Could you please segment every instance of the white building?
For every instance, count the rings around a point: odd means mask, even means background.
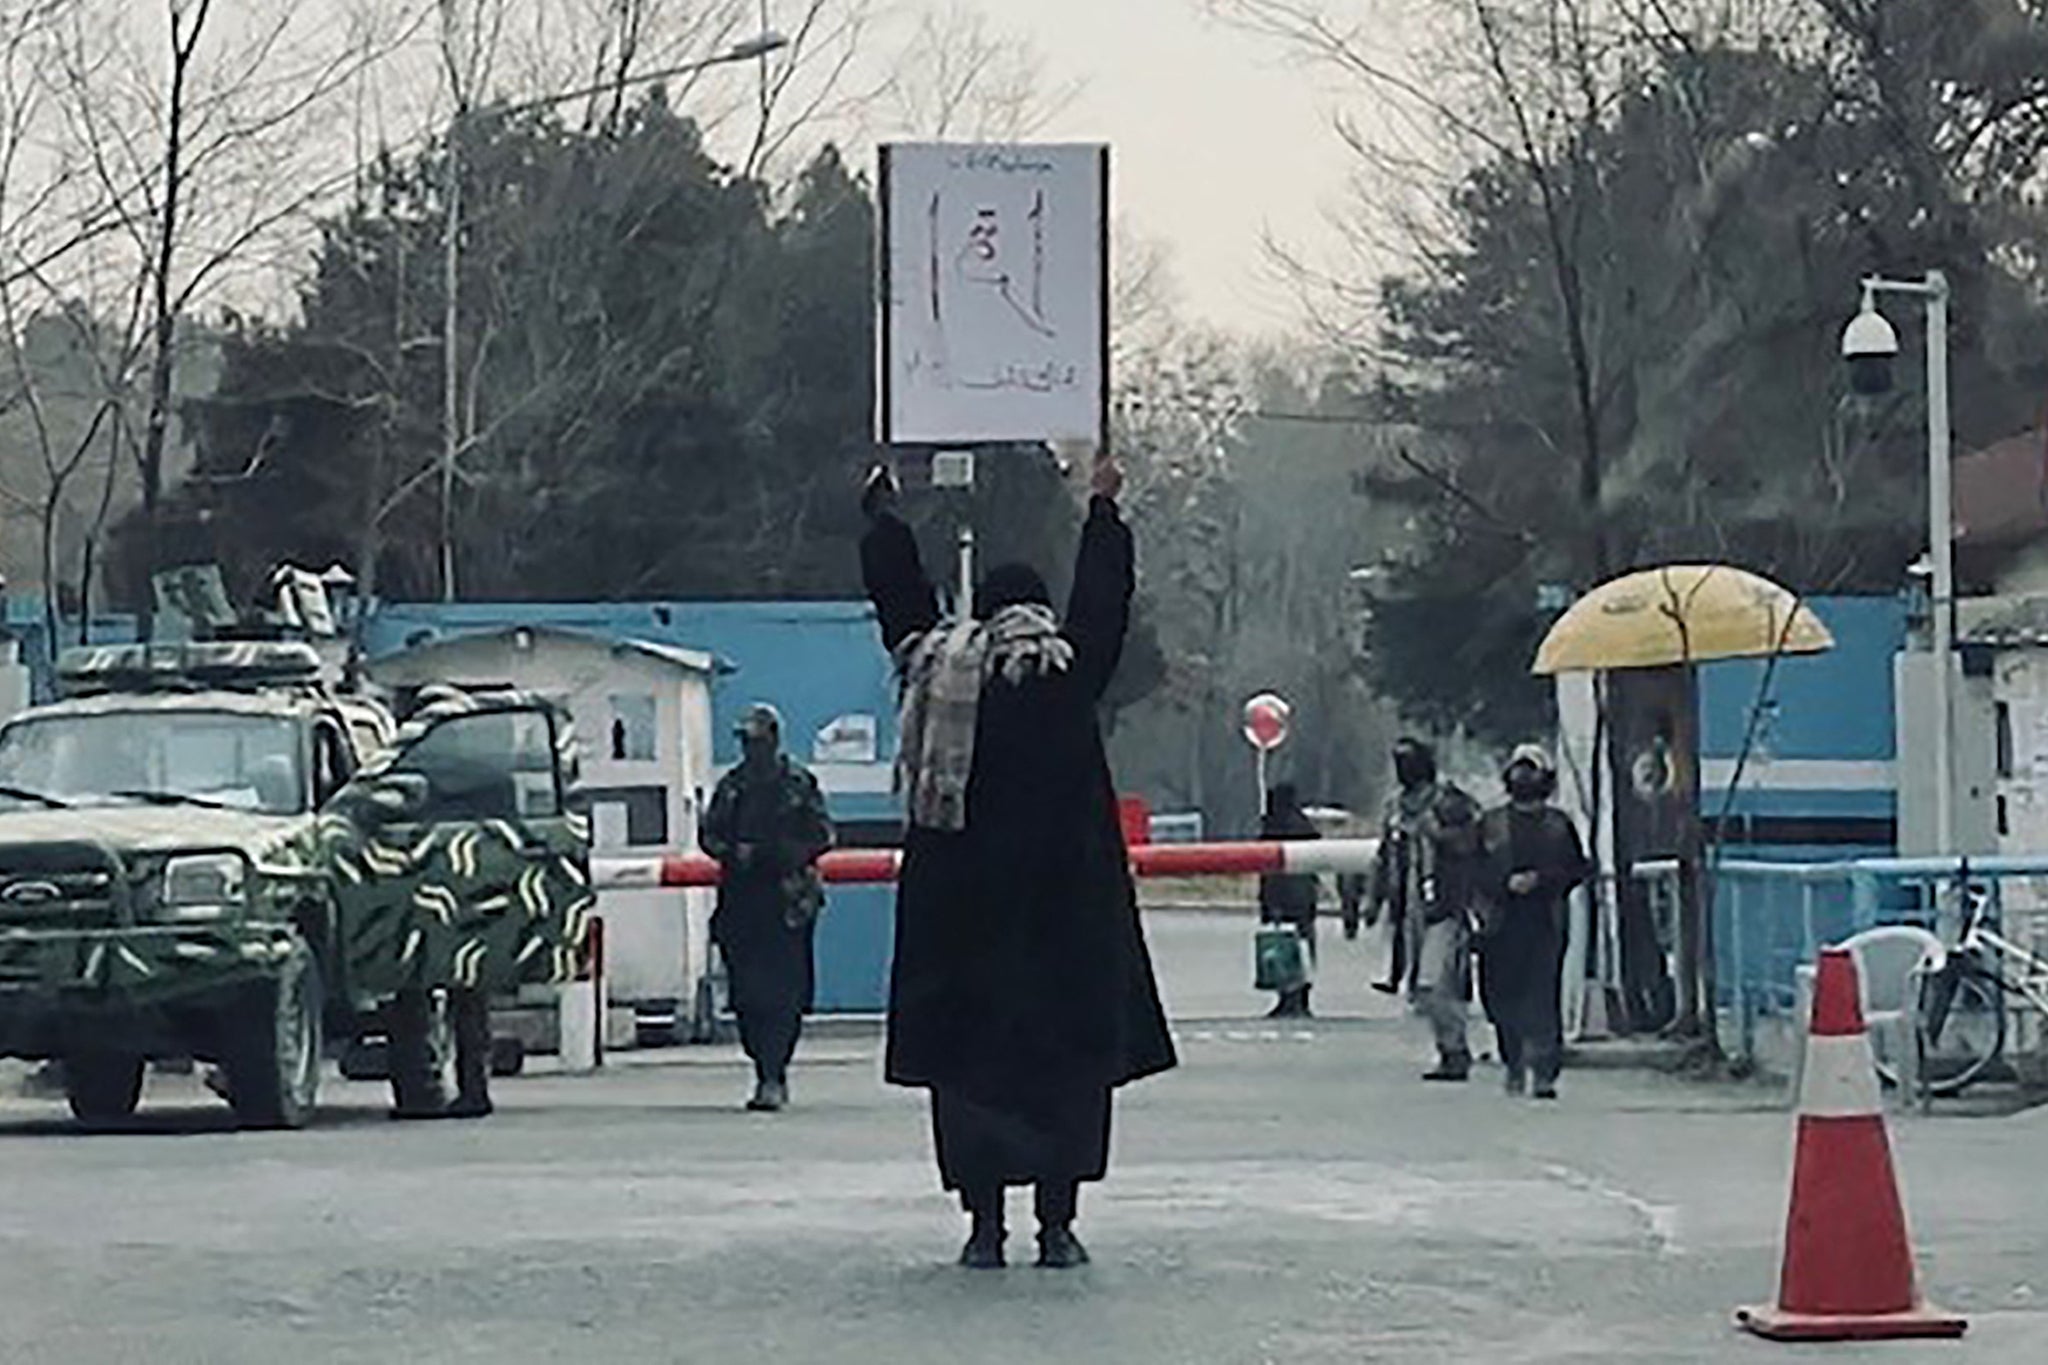
[[[430,642],[375,661],[370,670],[375,683],[398,693],[436,681],[467,687],[509,686],[546,696],[569,710],[579,742],[582,792],[591,803],[595,852],[653,856],[696,851],[699,820],[714,786],[711,684],[719,666],[710,654],[642,640],[617,642],[565,629],[519,626]],[[657,1029],[672,1008],[682,1028],[710,1026],[710,892],[655,889],[601,892],[599,910],[605,922],[608,994],[613,1005],[633,1005]]]

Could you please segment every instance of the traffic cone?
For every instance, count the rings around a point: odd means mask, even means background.
[[[1857,965],[1847,949],[1826,949],[1820,959],[1798,1111],[1796,1154],[1777,1306],[1739,1309],[1737,1324],[1758,1336],[1781,1341],[1873,1340],[1962,1336],[1966,1320],[1930,1306],[1920,1296],[1862,1011]]]

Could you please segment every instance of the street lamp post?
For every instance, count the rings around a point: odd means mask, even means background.
[[[1933,671],[1937,853],[1955,852],[1953,763],[1952,676],[1954,644],[1954,580],[1948,325],[1950,286],[1943,272],[1931,271],[1920,281],[1891,280],[1873,276],[1862,281],[1863,308],[1844,334],[1843,351],[1852,368],[1852,379],[1860,392],[1882,392],[1890,387],[1889,362],[1898,352],[1897,336],[1876,308],[1879,294],[1896,294],[1923,299],[1926,315],[1928,494],[1931,571],[1930,617]]]
[[[462,217],[462,143],[465,125],[476,113],[461,103],[458,89],[458,105],[450,121],[448,141],[444,257],[444,383],[443,444],[440,473],[441,495],[441,579],[444,602],[456,600],[454,497],[458,459],[461,453],[459,326],[459,293]],[[789,39],[774,30],[766,30],[707,58],[609,82],[527,100],[490,105],[488,111],[501,116],[524,113],[738,63],[761,60],[789,46]]]

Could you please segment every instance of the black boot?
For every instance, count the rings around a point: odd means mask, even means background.
[[[457,1096],[446,1112],[450,1118],[469,1119],[485,1117],[493,1112],[490,1090],[492,1046],[488,996],[479,989],[458,988],[449,993],[449,1015],[454,1037]]]
[[[1298,1018],[1310,1017],[1311,1012],[1309,1007],[1310,987],[1301,987],[1281,993],[1278,1003],[1267,1015],[1267,1019]]]
[[[1090,1258],[1085,1248],[1073,1232],[1070,1225],[1043,1226],[1038,1233],[1039,1254],[1037,1267],[1049,1269],[1069,1269],[1090,1264]]]
[[[1041,1182],[1035,1189],[1035,1210],[1040,1227],[1037,1238],[1039,1248],[1038,1267],[1051,1269],[1067,1269],[1089,1264],[1089,1255],[1071,1229],[1078,1207],[1078,1182],[1057,1180]]]
[[[961,1267],[972,1269],[1000,1269],[1006,1265],[1005,1249],[1006,1233],[1004,1222],[1003,1192],[998,1188],[992,1192],[978,1191],[962,1196],[972,1219],[970,1236],[959,1258]]]
[[[1434,1070],[1423,1074],[1422,1080],[1434,1082],[1463,1082],[1468,1080],[1471,1067],[1470,1053],[1447,1053],[1441,1055],[1438,1065]]]
[[[459,1092],[456,1098],[446,1111],[447,1117],[455,1119],[475,1119],[487,1117],[494,1113],[494,1105],[487,1091]]]

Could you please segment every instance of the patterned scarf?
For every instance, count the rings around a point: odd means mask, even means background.
[[[1023,603],[1003,609],[987,622],[963,620],[906,640],[898,657],[904,680],[899,768],[909,799],[910,822],[916,827],[957,832],[966,828],[967,789],[972,772],[979,702],[984,685],[998,678],[1013,685],[1029,677],[1066,671],[1073,661],[1073,646],[1060,636],[1057,620],[1049,607]]]

